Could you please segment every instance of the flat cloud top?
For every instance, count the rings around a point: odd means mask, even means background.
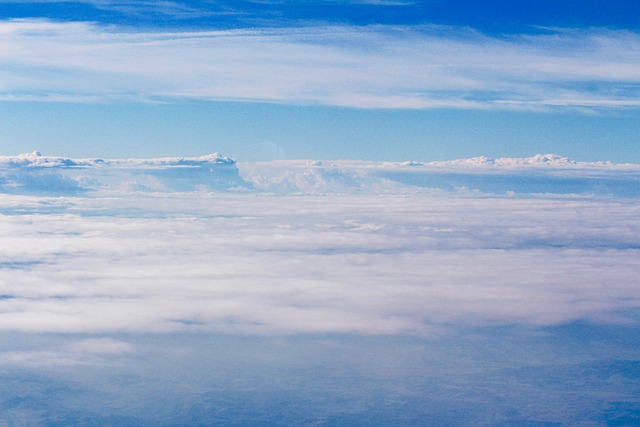
[[[156,158],[146,159],[113,159],[109,160],[101,159],[73,159],[57,156],[45,156],[37,150],[30,153],[24,153],[17,156],[0,156],[0,166],[52,167],[69,167],[107,165],[116,167],[171,166],[186,166],[190,165],[195,166],[209,164],[224,164],[231,165],[236,164],[234,160],[219,153],[214,153],[207,155],[195,157]]]
[[[620,197],[639,197],[640,165],[605,162],[578,162],[553,154],[539,154],[529,158],[504,158],[492,159],[484,156],[454,161],[425,163],[413,161],[401,162],[339,161],[313,161],[297,160],[256,163],[239,163],[218,153],[203,156],[147,159],[74,159],[43,155],[39,152],[0,157],[0,192],[15,194],[77,195],[92,192],[126,193],[139,191],[148,192],[216,191],[231,192],[268,192],[281,194],[372,193],[414,192],[426,189],[449,192],[474,191],[503,194],[509,192],[516,194],[544,193],[606,195]]]

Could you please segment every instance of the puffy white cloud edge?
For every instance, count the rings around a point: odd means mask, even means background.
[[[185,191],[266,192],[282,194],[296,194],[413,192],[427,189],[447,192],[474,191],[485,193],[499,193],[530,194],[534,193],[579,194],[630,197],[639,197],[640,165],[605,162],[578,162],[553,154],[540,154],[527,158],[502,158],[492,159],[484,156],[444,162],[383,162],[339,160],[333,161],[316,161],[298,160],[249,163],[239,163],[218,153],[197,157],[180,157],[145,159],[74,159],[43,155],[36,151],[28,154],[0,157],[0,192],[8,194],[72,195],[100,192],[128,193],[135,192],[181,192]]]

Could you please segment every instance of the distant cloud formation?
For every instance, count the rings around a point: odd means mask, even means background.
[[[640,94],[635,88],[640,80],[640,36],[633,31],[602,29],[552,29],[536,34],[495,37],[465,28],[433,26],[410,27],[377,25],[359,27],[333,26],[212,31],[145,31],[81,22],[63,22],[29,19],[0,21],[3,48],[0,52],[0,100],[83,102],[127,101],[134,102],[171,102],[182,100],[251,101],[364,108],[407,109],[434,108],[544,110],[561,108],[586,109],[638,108]],[[173,2],[163,2],[169,9]]]
[[[139,190],[121,186],[61,197],[33,194],[5,194],[0,200],[4,244],[0,249],[0,330],[8,332],[105,334],[128,333],[162,333],[185,331],[257,335],[318,333],[376,335],[393,334],[435,336],[455,327],[512,325],[547,326],[579,321],[624,323],[634,321],[624,313],[640,308],[637,292],[640,198],[566,193],[542,194],[496,191],[492,193],[467,188],[445,191],[420,185],[420,180],[437,169],[481,181],[483,176],[501,176],[501,182],[526,180],[528,176],[576,180],[600,175],[602,183],[615,176],[637,187],[638,171],[636,165],[580,164],[558,156],[543,155],[525,159],[479,159],[427,165],[416,163],[377,165],[367,162],[344,164],[277,162],[251,165],[240,175],[254,186],[233,192],[201,191],[184,172],[204,167],[214,176],[218,170],[209,166],[236,167],[233,161],[217,154],[198,158],[103,161],[50,158],[33,154],[2,160],[20,170],[84,171],[83,180],[90,182],[88,171],[100,169],[97,178],[122,182],[134,175],[138,181],[147,173],[162,177],[168,191]],[[48,354],[57,363],[134,351],[126,342],[94,338]],[[33,363],[35,355],[28,353],[4,354],[5,363]],[[277,194],[256,188],[266,179],[288,191]],[[320,191],[318,176],[329,186]],[[406,184],[394,174],[405,174]]]
[[[240,177],[234,160],[216,153],[199,157],[112,160],[94,159],[73,159],[43,156],[39,151],[25,154],[0,157],[0,193],[55,195],[75,195],[96,190],[121,192],[150,191],[222,191],[247,187],[247,183]]]
[[[8,424],[120,425],[199,424],[312,424],[332,418],[340,425],[373,425],[379,415],[403,425],[422,425],[436,413],[446,423],[477,425],[514,406],[513,425],[525,425],[545,419],[562,424],[605,424],[619,416],[609,408],[637,392],[640,229],[639,165],[581,162],[550,154],[521,158],[476,158],[446,162],[288,161],[241,163],[220,155],[150,159],[71,159],[34,153],[0,158],[0,388],[0,419]]]
[[[37,151],[16,156],[0,156],[0,193],[36,195],[77,195],[108,192],[117,194],[143,192],[151,193],[190,192],[249,192],[283,194],[366,194],[409,193],[424,191],[451,193],[474,192],[493,194],[554,194],[593,195],[615,197],[640,197],[640,165],[605,162],[577,162],[554,154],[538,155],[528,158],[505,158],[491,159],[484,156],[445,162],[422,163],[418,162],[316,161],[295,160],[237,164],[235,160],[216,153],[199,157],[187,157],[144,159],[74,159],[43,155]]]

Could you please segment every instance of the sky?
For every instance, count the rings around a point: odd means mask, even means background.
[[[11,155],[38,150],[50,155],[115,158],[196,155],[218,152],[246,162],[279,159],[344,159],[433,161],[488,155],[492,157],[525,157],[540,153],[555,153],[582,161],[640,162],[637,136],[640,130],[640,5],[634,1],[495,1],[491,2],[430,0],[424,1],[384,0],[232,1],[12,1],[0,0],[0,155]]]
[[[424,1],[398,0],[175,0],[0,0],[0,425],[226,425],[408,425],[640,425],[640,297],[637,286],[640,269],[640,4],[636,0]]]

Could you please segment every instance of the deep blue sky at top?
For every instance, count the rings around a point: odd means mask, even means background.
[[[405,1],[401,0],[377,1],[312,0],[238,1],[230,0],[208,1],[170,1],[161,10],[147,4],[163,2],[131,1],[43,2],[31,3],[27,0],[13,3],[0,2],[2,9],[2,18],[28,18],[37,17],[71,21],[86,20],[108,23],[139,26],[228,29],[233,28],[299,25],[306,22],[327,22],[355,25],[383,24],[394,25],[436,24],[471,27],[489,33],[531,32],[540,26],[571,27],[586,27],[590,26],[637,29],[640,25],[640,3],[632,0],[439,0]]]
[[[389,160],[440,160],[478,155],[526,156],[549,151],[582,160],[607,160],[640,162],[638,96],[640,92],[640,61],[628,59],[640,32],[640,2],[632,0],[422,1],[383,0],[355,1],[128,1],[106,0],[17,2],[0,0],[1,22],[96,23],[78,36],[70,25],[52,29],[52,50],[62,60],[39,63],[28,57],[30,47],[48,43],[44,27],[38,27],[38,40],[29,39],[35,30],[21,28],[4,46],[20,46],[16,53],[0,58],[0,69],[8,70],[0,91],[0,156],[38,149],[52,155],[116,157],[136,156],[193,155],[216,151],[245,160],[267,160],[273,158],[343,158]],[[149,65],[149,79],[141,70],[86,69],[64,42],[91,52],[93,45],[81,41],[85,33],[99,41],[103,34],[225,31],[278,29],[277,41],[253,50],[251,43],[240,43],[232,67],[243,64],[257,75],[280,75],[257,85],[222,83],[215,54],[203,44],[174,62],[184,61],[186,68],[156,78],[163,65]],[[520,67],[543,56],[541,69],[530,75],[519,69],[503,77],[500,70]],[[397,65],[411,83],[403,84],[403,75],[388,79],[386,67],[403,55],[410,59]],[[317,41],[295,35],[300,28],[324,28]],[[293,62],[292,77],[302,80],[291,90],[280,74]],[[136,55],[104,52],[104,63],[116,63]],[[359,55],[354,66],[331,56],[343,52]],[[449,53],[456,63],[455,82],[446,81]],[[332,28],[349,29],[345,36],[331,41]],[[161,48],[149,55],[153,59],[177,52]],[[269,48],[284,50],[285,56],[272,60]],[[291,43],[304,48],[293,56],[286,56]],[[322,75],[309,83],[305,78],[319,67]],[[443,69],[437,77],[425,76],[435,65]],[[596,52],[589,65],[591,49],[612,54],[601,59]],[[585,76],[577,67],[589,71],[601,64],[603,69]],[[197,74],[193,87],[177,87]],[[502,67],[491,62],[511,54]],[[202,65],[196,54],[208,68],[192,71],[189,67]],[[332,50],[306,50],[319,44]],[[574,63],[562,63],[564,50]],[[467,52],[482,53],[467,62]],[[163,44],[151,36],[148,45]],[[331,93],[322,93],[323,85],[332,87]],[[531,56],[519,57],[519,52],[531,52]]]

